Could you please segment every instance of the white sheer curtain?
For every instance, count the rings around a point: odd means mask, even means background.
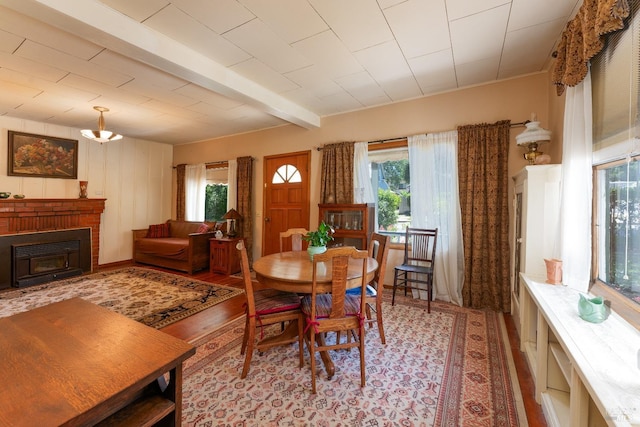
[[[408,137],[409,159],[411,186],[411,212],[412,226],[418,228],[438,228],[434,282],[434,298],[462,305],[462,290],[464,275],[464,263],[461,218],[459,199],[457,161],[457,130],[440,133]],[[414,295],[424,299],[428,297],[426,291],[414,291]]]
[[[227,201],[227,210],[237,208],[237,161],[234,159],[228,161],[228,176]]]
[[[204,221],[205,209],[206,175],[206,165],[202,163],[195,165],[187,165],[185,169],[185,220],[190,221]]]
[[[568,87],[565,100],[561,197],[560,240],[559,244],[563,269],[563,284],[584,292],[588,290],[591,266],[592,162],[592,113],[591,76],[589,72],[583,81],[575,87]]]
[[[375,203],[377,198],[374,194],[371,183],[368,153],[368,142],[360,142],[354,144],[354,203]]]

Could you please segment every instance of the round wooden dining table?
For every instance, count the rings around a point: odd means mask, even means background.
[[[312,273],[313,265],[306,250],[271,254],[262,257],[253,262],[253,268],[256,274],[256,278],[263,287],[303,294],[310,294],[313,280]],[[331,261],[317,263],[317,278],[318,292],[331,292]],[[347,287],[351,288],[360,286],[362,273],[362,260],[350,260],[348,268]],[[367,283],[373,280],[375,272],[379,266],[374,258],[368,257],[367,262]]]
[[[313,266],[307,251],[294,251],[271,254],[264,256],[253,262],[253,268],[261,288],[269,288],[301,294],[312,294]],[[331,276],[332,262],[327,262],[319,262],[317,266],[317,280],[318,292],[331,293]],[[347,288],[353,288],[360,286],[362,282],[363,260],[351,259],[348,266],[347,281]],[[290,322],[287,327],[281,334],[266,338],[262,341],[274,343],[299,334],[296,322]],[[328,352],[320,352],[322,360],[329,378],[335,374],[335,367]],[[371,282],[378,267],[377,261],[371,257],[366,258],[367,266],[367,272],[366,283]],[[319,333],[317,337],[320,343],[324,343],[324,337]]]

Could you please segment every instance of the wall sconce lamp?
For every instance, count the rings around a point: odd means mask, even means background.
[[[122,139],[122,135],[106,130],[105,129],[105,123],[103,113],[109,111],[107,107],[93,106],[94,110],[99,111],[100,115],[98,121],[98,130],[94,130],[86,129],[81,131],[82,136],[89,139],[102,143]]]
[[[525,122],[526,129],[520,134],[516,136],[517,145],[527,148],[527,152],[524,154],[524,158],[532,165],[536,163],[536,158],[544,153],[538,150],[538,145],[550,142],[551,132],[540,127],[540,122],[538,122],[535,114],[533,112],[531,121]]]
[[[222,218],[229,221],[229,228],[227,234],[230,237],[234,237],[238,234],[237,233],[235,222],[243,217],[235,210],[236,209],[231,208]]]

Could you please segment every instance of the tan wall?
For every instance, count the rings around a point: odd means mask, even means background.
[[[292,125],[196,143],[174,146],[174,165],[183,163],[190,164],[226,160],[249,155],[255,159],[254,203],[255,211],[255,236],[254,257],[259,257],[262,249],[262,207],[263,156],[305,150],[312,150],[311,179],[311,224],[318,224],[319,177],[322,157],[316,148],[328,143],[343,141],[364,141],[408,136],[423,133],[453,130],[458,126],[485,122],[490,123],[506,119],[516,123],[529,119],[532,112],[536,113],[543,127],[548,128],[550,124],[549,113],[554,102],[550,101],[549,78],[547,73],[539,73],[528,76],[450,92],[386,106],[379,107],[323,118],[321,128],[309,130]],[[509,159],[509,175],[513,175],[527,164],[522,157],[523,150],[515,144],[515,138],[524,128],[516,127],[512,130]],[[552,153],[552,162],[556,163],[556,157]]]

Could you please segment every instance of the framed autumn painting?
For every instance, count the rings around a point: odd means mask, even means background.
[[[36,177],[53,178],[77,179],[78,159],[78,141],[74,140],[40,135],[11,131],[8,131],[8,176]]]

